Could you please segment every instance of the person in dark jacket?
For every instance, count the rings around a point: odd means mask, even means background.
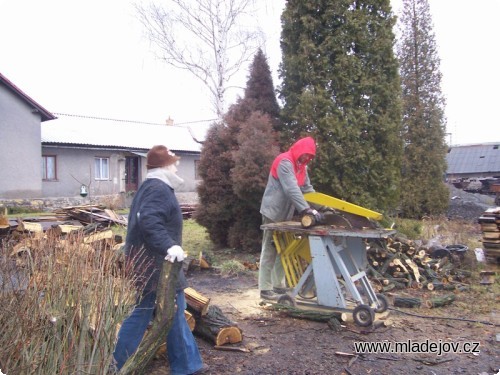
[[[124,320],[119,332],[114,354],[117,370],[121,368],[129,357],[136,351],[153,316],[156,300],[156,290],[163,262],[168,261],[183,261],[185,254],[182,248],[182,228],[183,222],[182,213],[174,192],[184,181],[176,174],[179,157],[162,145],[151,147],[147,155],[147,176],[134,197],[130,210],[128,221],[128,228],[125,246],[125,253],[127,260],[133,262],[133,269],[144,290],[130,316]],[[168,357],[171,374],[187,374],[198,373],[205,368],[195,340],[184,316],[186,306],[184,290],[187,286],[185,275],[181,267],[176,288],[176,311],[171,328],[166,338]]]
[[[311,212],[315,217],[319,213],[310,207],[302,194],[315,191],[310,182],[307,170],[307,164],[316,156],[316,146],[313,137],[305,137],[295,142],[287,152],[282,153],[276,157],[272,164],[267,184],[263,196],[260,209],[263,224],[286,221],[291,219],[295,211],[300,213]],[[260,260],[259,277],[259,287],[261,299],[277,300],[280,294],[285,292],[284,283],[285,275],[281,260],[272,241],[273,231],[264,229]]]

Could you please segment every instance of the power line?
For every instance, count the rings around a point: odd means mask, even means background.
[[[60,113],[53,112],[54,115],[61,116],[83,118],[99,120],[103,120],[119,122],[131,123],[140,124],[155,125],[159,125],[164,126],[164,123],[156,123],[141,121],[129,120],[100,117],[95,116],[81,115],[74,114]],[[198,120],[186,122],[178,123],[174,125],[184,125],[197,123],[208,122],[218,120],[216,119],[206,119],[204,120]]]

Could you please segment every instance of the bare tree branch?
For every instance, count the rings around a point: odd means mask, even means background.
[[[258,22],[247,22],[254,17],[247,11],[255,0],[168,0],[166,6],[151,3],[145,6],[137,4],[135,5],[139,19],[145,29],[145,34],[158,51],[158,57],[175,68],[186,70],[202,82],[209,90],[214,111],[220,119],[225,111],[225,96],[229,81],[240,71],[245,63],[249,62],[262,42],[263,34],[259,27],[255,26]]]

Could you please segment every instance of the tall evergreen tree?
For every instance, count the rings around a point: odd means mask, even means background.
[[[245,106],[250,110],[256,110],[268,115],[271,119],[273,123],[273,128],[278,134],[282,129],[280,118],[280,108],[276,96],[271,73],[266,57],[261,49],[259,49],[256,54],[250,68],[250,73],[244,93]]]
[[[281,44],[283,59],[280,69],[282,84],[279,96],[285,101],[282,113],[285,127],[281,143],[288,145],[302,135],[308,133],[315,137],[318,146],[317,155],[311,169],[311,178],[316,190],[362,205],[376,209],[394,208],[399,197],[400,169],[402,146],[400,137],[401,111],[398,64],[393,52],[394,36],[392,29],[395,23],[389,0],[368,0],[364,1],[342,0],[331,1],[323,0],[289,0],[282,16],[282,27]]]
[[[234,167],[231,172],[232,187],[236,196],[233,204],[234,220],[228,234],[230,246],[251,252],[260,250],[262,235],[260,228],[262,217],[260,213],[260,205],[272,162],[279,151],[276,144],[270,116],[260,111],[252,111],[248,117],[240,124],[240,131],[237,137],[238,147],[233,153]]]
[[[202,181],[198,188],[200,206],[195,217],[198,222],[206,227],[213,242],[220,247],[228,246],[248,251],[256,251],[260,249],[261,235],[260,226],[261,222],[260,203],[272,161],[278,152],[273,126],[279,125],[279,107],[275,96],[269,67],[263,53],[259,50],[255,57],[251,67],[244,98],[232,105],[224,117],[224,124],[216,124],[211,127],[203,147],[199,167]]]
[[[446,159],[445,128],[446,122],[444,113],[445,101],[441,91],[441,79],[440,64],[433,29],[428,0],[404,0],[400,22],[401,35],[398,45],[398,54],[402,84],[404,153],[402,175],[403,186],[401,204],[404,216],[418,218],[424,215],[435,215],[442,214],[447,210],[449,193],[444,181],[446,170]]]

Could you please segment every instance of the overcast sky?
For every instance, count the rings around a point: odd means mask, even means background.
[[[129,0],[0,0],[0,72],[41,105],[53,113],[63,113],[160,123],[171,117],[177,124],[214,118],[208,92],[197,80],[184,71],[176,70],[155,59]],[[443,92],[447,100],[446,112],[451,142],[457,144],[500,141],[498,106],[499,102],[500,73],[496,53],[500,33],[497,18],[500,13],[500,0],[430,0],[431,9],[443,76]],[[266,44],[264,50],[273,73],[274,83],[278,85],[277,70],[281,58],[279,49],[280,17],[285,0],[255,0],[259,23],[266,33]],[[234,84],[245,87],[248,71],[247,66]],[[230,93],[229,103],[243,92],[234,88]],[[401,0],[392,0],[395,12],[399,10]]]

